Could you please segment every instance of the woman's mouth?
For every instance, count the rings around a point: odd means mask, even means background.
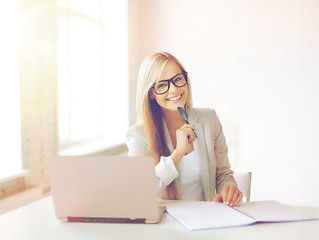
[[[178,101],[182,98],[182,94],[175,96],[167,99],[167,101],[177,102]]]

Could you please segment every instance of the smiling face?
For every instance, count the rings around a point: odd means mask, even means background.
[[[174,84],[170,83],[170,85],[169,89],[166,93],[159,95],[154,92],[154,89],[152,95],[155,99],[158,104],[162,109],[162,110],[166,110],[177,111],[177,107],[182,107],[183,109],[185,105],[188,97],[188,86],[187,84],[182,87],[176,87]],[[163,80],[167,80],[172,78],[178,74],[182,73],[182,71],[178,64],[177,64],[173,61],[168,61],[165,66],[160,76],[159,81]]]

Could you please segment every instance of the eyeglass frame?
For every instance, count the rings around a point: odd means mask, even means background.
[[[173,77],[167,80],[161,80],[157,82],[168,82],[168,87],[166,91],[162,93],[160,93],[156,92],[155,87],[155,85],[156,83],[153,84],[152,87],[154,91],[157,95],[161,95],[164,94],[169,91],[171,83],[176,87],[180,88],[188,84],[188,79],[187,74],[189,74],[185,71],[181,71],[183,72],[177,74]],[[184,85],[180,86],[175,85],[175,82],[174,84],[173,79],[177,77],[178,75],[182,74],[183,74],[184,78],[186,83]]]

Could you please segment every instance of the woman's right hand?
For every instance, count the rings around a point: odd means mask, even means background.
[[[179,161],[189,150],[192,146],[194,141],[195,141],[195,134],[193,130],[195,130],[194,126],[190,124],[184,124],[181,128],[176,130],[176,147],[171,156],[176,166],[178,165]]]

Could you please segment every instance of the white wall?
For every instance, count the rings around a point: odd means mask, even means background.
[[[301,205],[319,205],[319,113],[319,2],[314,0],[245,0],[241,1],[231,0],[227,1],[209,0],[204,1],[182,0],[130,0],[129,5],[130,69],[131,86],[135,86],[138,69],[142,59],[156,51],[169,51],[178,57],[185,66],[189,74],[193,90],[194,105],[198,107],[206,107],[215,108],[221,120],[230,150],[229,157],[235,171],[253,171],[252,200],[274,199],[288,204]],[[135,95],[131,94],[132,106],[134,106]]]

